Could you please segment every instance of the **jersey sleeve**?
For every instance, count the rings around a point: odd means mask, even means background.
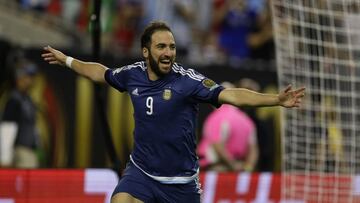
[[[218,97],[220,93],[224,88],[225,87],[223,87],[212,80],[208,78],[204,78],[201,82],[198,83],[193,92],[193,98],[202,103],[209,103],[218,108],[219,107],[222,105],[218,102]]]
[[[123,67],[115,69],[110,69],[106,70],[105,75],[105,79],[109,85],[110,85],[121,92],[123,92],[127,90],[127,81],[128,75],[127,77],[128,71],[124,71],[124,70],[126,66]]]

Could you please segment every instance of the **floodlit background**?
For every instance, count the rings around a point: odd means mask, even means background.
[[[110,68],[116,68],[142,59],[139,38],[145,26],[153,20],[167,21],[173,31],[177,45],[177,61],[220,83],[228,81],[239,87],[246,87],[260,92],[275,93],[288,84],[298,87],[305,86],[307,90],[301,109],[289,110],[276,107],[266,108],[241,108],[252,120],[256,126],[259,155],[254,170],[249,172],[224,172],[202,169],[200,178],[203,185],[203,202],[318,202],[326,203],[360,202],[359,154],[360,138],[359,62],[360,44],[360,0],[146,0],[101,0],[101,7],[99,44],[96,44],[94,9],[96,0],[0,0],[0,203],[31,202],[107,202],[120,174],[129,158],[133,143],[132,132],[134,127],[132,106],[129,96],[110,87],[97,85],[64,67],[47,65],[42,59],[43,47],[49,45],[60,50],[66,54],[85,61],[97,60]],[[36,142],[32,146],[34,157],[39,161],[33,169],[25,170],[13,164],[15,136],[11,133],[15,128],[3,118],[6,103],[10,97],[16,76],[20,75],[16,68],[35,66],[33,85],[29,92],[36,110]],[[199,143],[203,137],[203,123],[213,108],[208,105],[200,105],[197,132]],[[101,115],[106,115],[108,123],[104,124]],[[109,131],[112,142],[108,140]],[[23,152],[26,156],[32,153]]]

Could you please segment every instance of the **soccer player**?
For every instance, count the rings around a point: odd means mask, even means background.
[[[152,22],[145,29],[141,37],[142,54],[145,60],[115,69],[110,69],[98,63],[86,62],[65,55],[61,52],[48,46],[44,48],[46,52],[41,56],[51,64],[57,64],[69,67],[79,74],[97,82],[106,82],[121,92],[127,91],[131,97],[134,108],[135,129],[134,134],[134,148],[130,156],[130,161],[127,166],[122,177],[114,191],[112,199],[112,203],[122,202],[126,203],[137,202],[200,202],[200,188],[198,178],[199,168],[198,159],[196,155],[196,141],[195,137],[196,117],[198,110],[198,103],[209,103],[217,107],[224,103],[240,106],[244,105],[255,106],[269,106],[280,105],[286,107],[299,107],[306,88],[301,88],[294,90],[289,86],[279,94],[263,94],[240,88],[224,88],[208,78],[191,69],[187,69],[175,62],[176,50],[176,43],[171,30],[164,22]]]

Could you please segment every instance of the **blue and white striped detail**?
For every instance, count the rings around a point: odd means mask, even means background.
[[[156,176],[152,175],[148,173],[138,166],[133,159],[131,155],[130,156],[130,160],[135,166],[136,167],[143,172],[143,173],[151,178],[164,184],[185,184],[190,182],[196,179],[198,179],[199,175],[199,167],[194,175],[190,176],[182,177],[184,176],[178,177],[174,177]]]
[[[179,73],[184,76],[186,75],[191,78],[198,81],[201,81],[206,78],[204,76],[200,74],[195,72],[193,69],[189,69],[185,70],[182,66],[180,66],[176,63],[175,62],[172,68],[174,72]]]
[[[144,62],[145,61],[139,61],[141,62],[137,62],[133,64],[124,66],[119,68],[114,69],[112,72],[113,76],[114,75],[122,71],[129,70],[135,68],[141,68],[144,72],[146,69]]]

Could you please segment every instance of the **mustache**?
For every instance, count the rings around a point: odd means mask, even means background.
[[[165,56],[158,59],[161,60],[171,60],[171,62],[174,58],[175,57]]]

